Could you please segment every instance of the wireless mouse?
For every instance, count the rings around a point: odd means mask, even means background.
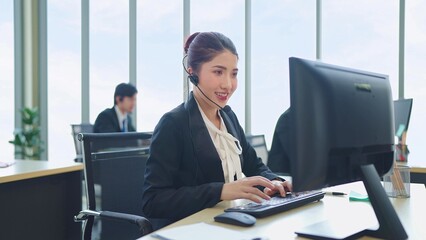
[[[248,214],[237,212],[226,212],[221,214],[214,217],[214,221],[229,224],[246,227],[254,225],[256,222],[256,218]]]

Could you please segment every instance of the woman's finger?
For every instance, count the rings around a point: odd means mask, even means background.
[[[254,187],[251,187],[247,189],[246,192],[248,192],[257,196],[266,200],[269,200],[270,198],[270,196],[260,190],[259,189]]]
[[[259,186],[266,187],[271,189],[275,188],[274,187],[273,183],[269,180],[263,177],[258,176],[256,177],[251,177],[246,181],[252,186]]]

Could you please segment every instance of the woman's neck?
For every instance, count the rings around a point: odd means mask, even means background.
[[[219,129],[220,129],[220,118],[217,107],[215,107],[211,106],[210,102],[206,102],[210,100],[208,100],[200,96],[200,94],[195,94],[194,92],[194,97],[195,97],[200,107],[208,119]]]

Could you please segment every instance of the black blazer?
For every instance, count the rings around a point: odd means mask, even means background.
[[[291,119],[290,114],[290,107],[280,116],[277,122],[274,133],[271,148],[268,155],[268,162],[267,164],[270,169],[275,172],[285,174],[291,172],[290,157],[290,152],[291,148],[290,141]]]
[[[108,108],[101,112],[98,116],[95,122],[94,127],[94,132],[97,133],[121,132],[121,129],[116,112],[114,107],[110,108]],[[135,128],[133,126],[131,119],[129,115],[127,115],[128,129],[129,132],[135,132]]]
[[[176,221],[208,207],[212,207],[219,202],[224,181],[224,177],[220,158],[212,141],[206,126],[199,111],[196,101],[191,93],[189,100],[163,116],[154,130],[149,158],[146,165],[142,204],[145,217],[167,219],[171,222]],[[273,179],[278,177],[269,170],[256,155],[255,151],[247,142],[242,128],[239,123],[235,114],[230,108],[226,107],[222,116],[229,132],[240,141],[243,151],[240,157],[243,173],[247,176],[261,175],[269,179]]]

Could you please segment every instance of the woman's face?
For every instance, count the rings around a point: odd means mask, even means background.
[[[237,79],[238,68],[237,67],[238,60],[237,56],[233,54],[229,51],[225,50],[212,59],[211,61],[201,64],[198,74],[199,82],[198,86],[210,99],[222,107],[226,106],[228,101],[236,89],[238,84]],[[207,99],[200,93],[198,88],[194,88],[194,94],[196,94],[198,100],[200,101],[200,97],[205,103],[214,108],[218,108],[214,104]]]

